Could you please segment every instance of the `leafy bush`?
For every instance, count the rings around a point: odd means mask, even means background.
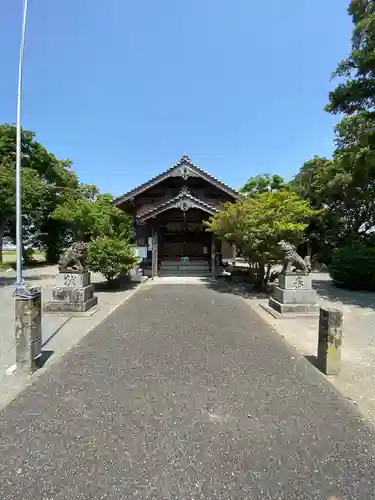
[[[100,273],[105,277],[109,284],[112,282],[122,274],[125,273],[135,266],[138,262],[134,249],[127,241],[119,238],[108,236],[102,236],[91,241],[88,246],[88,253],[87,266],[91,271]]]
[[[0,263],[0,271],[5,270],[7,271],[8,269],[12,269],[12,265],[11,263],[1,262]]]
[[[338,249],[334,251],[332,261],[329,267],[330,275],[336,285],[349,289],[356,290],[366,290],[375,291],[375,248],[366,246],[360,243],[355,243],[348,246]]]
[[[30,247],[26,248],[23,248],[23,262],[26,264],[31,264],[35,262],[34,253],[34,249]]]

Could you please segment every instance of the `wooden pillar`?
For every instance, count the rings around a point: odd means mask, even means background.
[[[216,254],[215,237],[216,236],[212,235],[211,246],[211,268],[212,278],[215,279],[216,275]]]
[[[153,228],[152,229],[152,278],[157,277],[158,275],[158,234],[157,229]]]

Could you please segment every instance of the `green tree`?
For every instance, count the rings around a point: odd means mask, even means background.
[[[371,235],[375,222],[375,208],[373,202],[375,194],[375,29],[375,2],[371,0],[352,0],[348,10],[354,25],[351,51],[348,57],[340,62],[334,76],[343,79],[329,95],[329,103],[326,108],[331,113],[342,113],[346,115],[336,128],[336,149],[333,156],[334,175],[326,190],[329,200],[329,210],[337,222],[339,245],[347,244],[354,240],[372,239]]]
[[[291,189],[295,191],[301,198],[307,200],[313,208],[319,210],[317,214],[312,217],[305,232],[306,238],[306,252],[312,260],[316,260],[327,264],[330,260],[333,249],[337,243],[339,230],[339,222],[337,214],[333,211],[333,199],[335,190],[333,182],[336,174],[336,166],[333,160],[316,156],[305,163],[290,184]]]
[[[71,193],[64,203],[58,206],[49,216],[53,219],[63,221],[68,224],[71,229],[74,239],[80,239],[89,240],[103,235],[128,239],[131,233],[131,220],[129,216],[113,205],[113,197],[109,194],[100,194],[95,186],[85,185],[81,185],[79,189]]]
[[[22,183],[22,206],[25,238],[32,232],[41,246],[48,250],[49,245],[54,244],[66,230],[56,222],[50,224],[49,214],[60,203],[64,200],[66,192],[77,187],[77,177],[71,170],[71,160],[58,160],[39,143],[35,139],[35,133],[23,129],[21,137]],[[5,231],[14,236],[15,230],[15,197],[16,129],[14,125],[4,123],[0,128],[0,247]]]
[[[309,201],[314,208],[324,208],[326,212],[317,219],[312,220],[315,227],[315,235],[321,244],[327,243],[332,247],[341,246],[355,240],[364,239],[370,235],[375,224],[375,207],[373,202],[375,195],[375,135],[364,128],[360,131],[356,124],[361,119],[357,115],[343,118],[335,130],[337,146],[331,159],[316,157],[305,163],[293,180],[291,184],[301,197]]]
[[[375,4],[374,0],[351,0],[348,12],[351,15],[354,26],[352,41],[352,48],[348,57],[340,62],[333,77],[339,77],[343,79],[329,95],[329,103],[326,109],[332,113],[342,113],[349,115],[362,111],[373,110],[375,105]]]
[[[277,244],[280,240],[285,239],[295,244],[301,243],[304,232],[311,217],[316,214],[307,201],[302,199],[294,192],[287,190],[279,191],[267,191],[250,197],[246,197],[240,202],[227,204],[222,212],[215,214],[208,223],[208,229],[224,239],[237,245],[243,255],[251,265],[251,278],[257,288],[263,289],[267,283],[270,274],[271,266],[277,262],[279,258]]]
[[[373,240],[372,234],[375,223],[375,207],[373,202],[375,194],[375,27],[375,0],[351,0],[348,12],[352,18],[354,26],[351,51],[348,57],[340,62],[333,76],[339,78],[340,82],[329,95],[329,103],[326,107],[327,111],[334,114],[343,113],[345,116],[335,128],[335,148],[332,159],[316,157],[305,163],[290,185],[315,208],[325,208],[325,212],[319,218],[314,218],[307,231],[309,240],[324,253],[331,254],[333,248],[349,245],[354,241],[368,242]]]
[[[267,173],[263,174],[249,178],[246,184],[241,188],[241,192],[249,196],[253,196],[257,194],[269,191],[277,191],[283,189],[286,187],[284,179],[280,176],[276,174],[271,174]]]
[[[9,167],[9,164],[4,161],[0,166],[0,248],[2,247],[2,243],[5,232],[10,223],[14,221],[15,211],[15,172],[13,168]],[[22,170],[22,202],[25,211],[32,211],[33,209],[39,201],[43,187],[40,181],[40,176],[32,169],[26,168]]]
[[[95,186],[81,185],[79,190],[73,191],[63,204],[59,205],[51,215],[52,219],[63,221],[68,224],[71,229],[73,239],[82,239],[88,243],[88,258],[87,265],[90,270],[101,273],[107,280],[109,284],[119,276],[135,266],[137,262],[134,249],[131,244],[132,238],[132,229],[131,218],[113,204],[113,197],[108,194],[100,194]]]

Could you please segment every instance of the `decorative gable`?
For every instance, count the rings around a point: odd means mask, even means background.
[[[192,208],[196,208],[205,212],[211,215],[219,211],[217,208],[193,196],[185,186],[184,186],[176,197],[172,198],[169,200],[156,206],[142,214],[137,218],[139,222],[144,222],[148,219],[156,216],[161,213],[174,208],[180,209],[182,212],[186,212]]]
[[[165,180],[171,177],[179,177],[185,181],[191,177],[201,178],[210,184],[221,190],[235,200],[240,199],[240,194],[236,191],[224,183],[203,170],[192,162],[188,155],[183,155],[175,165],[169,169],[118,198],[114,200],[115,205],[119,205],[131,200]]]

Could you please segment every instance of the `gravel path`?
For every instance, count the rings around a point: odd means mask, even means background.
[[[298,355],[238,297],[220,293],[203,285],[179,285],[146,286],[121,307],[23,393],[0,414],[0,499],[147,499],[190,500],[227,499],[326,499],[331,494],[337,494],[342,500],[374,498],[375,484],[375,432],[306,360]]]

